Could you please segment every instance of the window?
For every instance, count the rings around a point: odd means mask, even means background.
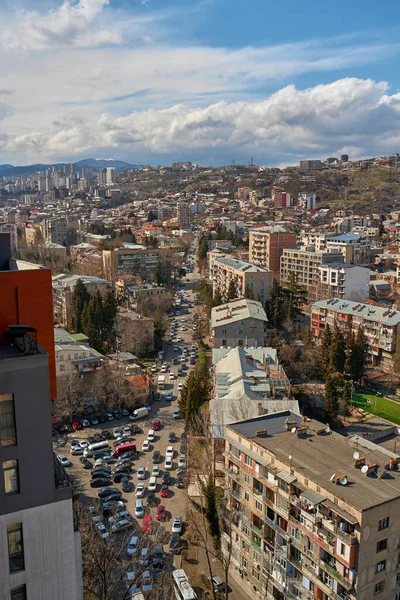
[[[222,346],[227,346],[227,340],[226,339],[224,340],[223,338],[222,342]]]
[[[238,331],[239,335],[244,333],[243,329],[239,329]]]
[[[252,571],[252,575],[258,582],[260,578],[260,575],[258,571],[259,570],[256,570],[253,566]]]
[[[244,475],[244,480],[246,483],[250,483],[250,477],[246,472]]]
[[[19,485],[19,481],[18,460],[9,460],[4,462],[3,463],[3,470],[4,480],[5,494],[15,494],[19,493],[20,489]]]
[[[378,531],[384,530],[385,529],[389,527],[389,517],[385,517],[378,522]]]
[[[377,553],[381,552],[382,551],[387,549],[387,538],[380,540],[377,544]]]
[[[256,509],[260,511],[261,513],[263,508],[263,507],[262,503],[257,500],[256,499],[255,504]]]
[[[19,586],[16,588],[11,589],[11,600],[27,600],[26,584]]]
[[[252,467],[252,458],[245,454],[244,457],[244,461],[247,466]]]
[[[376,569],[376,573],[378,573],[384,571],[386,568],[386,560],[384,560],[378,563],[377,562]]]
[[[0,446],[16,445],[17,441],[16,440],[15,414],[14,407],[14,399],[12,394],[0,394]]]
[[[249,544],[248,544],[244,541],[242,539],[242,549],[244,552],[249,553],[250,548]]]
[[[345,554],[345,552],[346,548],[344,544],[342,542],[341,544],[340,553],[343,557]]]
[[[248,566],[247,560],[246,559],[242,557],[242,565],[243,569],[247,570]]]
[[[243,523],[242,524],[242,530],[245,535],[250,536],[250,531],[248,527]]]
[[[384,583],[383,581],[381,582],[377,582],[379,583],[375,584],[374,593],[375,595],[381,593],[384,589]]]
[[[248,492],[246,492],[245,491],[244,496],[245,501],[249,502],[250,498],[250,496]]]
[[[60,371],[65,371],[65,365],[60,365]]]
[[[9,559],[9,568],[11,573],[19,571],[24,570],[24,560],[23,541],[22,524],[20,523],[11,526],[7,528],[8,551]]]

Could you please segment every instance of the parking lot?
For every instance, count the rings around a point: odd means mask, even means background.
[[[142,432],[128,436],[127,441],[134,441],[139,455],[132,461],[132,469],[129,475],[131,483],[131,490],[122,494],[126,509],[135,522],[135,528],[128,531],[136,534],[141,528],[144,519],[135,517],[136,490],[138,485],[145,484],[145,493],[142,499],[146,514],[150,515],[153,522],[156,522],[157,509],[160,504],[166,507],[166,521],[164,525],[166,532],[171,532],[172,523],[174,516],[181,516],[185,521],[186,507],[186,483],[185,468],[181,469],[184,477],[184,489],[177,488],[178,461],[181,453],[185,453],[185,444],[182,438],[184,424],[182,420],[174,418],[174,412],[178,407],[178,385],[183,382],[194,365],[190,365],[190,354],[193,341],[192,317],[193,303],[192,282],[185,284],[186,290],[179,313],[168,319],[170,324],[174,318],[176,324],[173,333],[173,342],[168,344],[171,328],[169,324],[164,344],[163,360],[156,361],[157,369],[152,375],[155,383],[161,373],[162,362],[166,363],[167,368],[165,389],[160,392],[160,398],[151,403],[151,409],[148,415],[133,421],[127,416],[90,426],[68,434],[53,437],[55,453],[65,455],[73,464],[66,469],[77,493],[79,493],[82,503],[88,505],[93,504],[98,497],[99,488],[90,487],[91,469],[84,469],[81,463],[81,455],[71,455],[70,441],[74,440],[81,441],[85,440],[107,430],[112,438],[107,440],[111,448],[117,441],[114,435],[114,428],[122,430],[124,426],[138,425]],[[147,502],[149,482],[154,465],[152,459],[154,450],[160,451],[160,459],[157,465],[160,469],[155,492],[155,503],[149,507]],[[162,478],[165,468],[166,450],[168,446],[172,446],[174,451],[168,487],[168,497],[160,497]],[[150,441],[148,451],[141,451],[155,420],[160,420],[160,429],[154,432],[154,440]],[[137,474],[139,467],[145,467],[145,478],[139,480]],[[185,345],[188,349],[186,361],[182,361],[182,351]],[[122,484],[112,482],[109,486],[122,491]],[[172,443],[168,440],[171,432],[175,432],[176,440]],[[167,401],[165,397],[168,391],[172,392],[172,401]],[[178,369],[184,365],[181,377],[177,377]],[[111,527],[105,517],[104,523],[110,532]],[[172,382],[168,376],[171,371],[175,375]],[[163,550],[169,551],[168,541]],[[93,458],[89,457],[90,462],[95,466]],[[110,464],[112,472],[116,465]],[[192,305],[188,309],[187,300]]]

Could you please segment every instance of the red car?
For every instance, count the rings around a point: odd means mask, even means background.
[[[163,505],[159,505],[158,507],[156,516],[157,520],[161,521],[165,521],[166,519],[166,515],[165,506]]]
[[[161,426],[160,420],[154,420],[152,427],[153,432],[154,431],[158,431],[160,428],[160,424]]]
[[[83,429],[83,427],[80,421],[76,421],[72,423],[73,430],[74,429],[76,431]]]
[[[163,484],[161,488],[160,495],[163,498],[167,498],[169,495],[169,490],[168,485],[164,484]]]
[[[142,531],[147,532],[145,531],[150,531],[152,527],[151,518],[150,514],[146,514],[143,519],[142,524]]]

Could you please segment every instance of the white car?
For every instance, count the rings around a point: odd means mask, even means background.
[[[175,374],[172,372],[170,372],[169,375],[169,380],[172,381],[175,379]]]
[[[151,368],[151,372],[154,373],[157,371],[157,365],[155,364],[153,364]]]
[[[173,518],[172,529],[172,533],[177,533],[181,534],[182,530],[182,519],[180,516],[176,516]]]
[[[148,490],[152,492],[155,492],[157,488],[157,484],[156,479],[155,477],[151,477],[149,481]]]
[[[85,440],[80,440],[79,443],[79,447],[83,449],[89,448],[88,447],[88,442]]]
[[[143,547],[140,552],[139,563],[142,565],[147,565],[148,561],[148,557],[147,559],[148,553],[148,549],[147,547]]]
[[[144,484],[138,484],[135,493],[136,497],[140,498],[144,497],[146,488],[145,488]]]
[[[180,419],[180,413],[178,409],[175,409],[173,414],[173,418],[176,419]]]
[[[172,470],[172,459],[173,458],[169,457],[165,459],[165,469],[168,470]]]
[[[66,456],[62,455],[57,455],[57,459],[63,467],[68,467],[72,465],[72,464],[68,458]],[[72,454],[72,451],[71,452]]]
[[[148,452],[150,449],[150,444],[148,440],[144,440],[143,444],[142,445],[142,452]]]
[[[112,524],[117,522],[125,518],[130,517],[130,513],[125,509],[119,511],[112,516],[108,518],[108,523]]]
[[[81,422],[82,426],[86,428],[86,427],[90,427],[91,424],[90,423],[88,419],[82,419]]]
[[[69,444],[71,450],[75,448],[79,447],[79,441],[77,440],[71,440],[70,439]]]
[[[123,519],[116,523],[112,526],[112,533],[117,533],[126,529],[133,527],[134,525],[133,521],[127,519]]]
[[[178,466],[180,468],[185,468],[186,466],[186,459],[185,455],[181,454],[179,457]]]
[[[134,555],[136,553],[138,546],[139,539],[138,536],[132,536],[129,542],[127,549],[127,554],[130,556]]]
[[[96,530],[98,534],[101,538],[106,539],[109,537],[109,533],[103,523],[98,523],[96,526]]]
[[[151,428],[148,432],[147,436],[147,440],[150,442],[153,442],[155,438],[155,433]]]
[[[138,480],[144,480],[146,476],[146,471],[144,466],[139,466],[137,470],[137,476]]]
[[[161,373],[165,373],[167,371],[167,367],[164,363],[161,367]]]
[[[100,522],[101,520],[101,515],[95,510],[91,512],[91,517],[93,522],[96,523]]]
[[[152,470],[151,476],[154,477],[159,477],[160,475],[160,469],[158,465],[155,465]]]
[[[118,428],[114,428],[113,431],[113,435],[115,439],[116,439],[122,436],[122,433],[120,429]]]
[[[165,454],[166,458],[172,458],[174,455],[174,450],[173,446],[167,446]]]
[[[177,390],[180,391],[182,391],[183,387],[183,383],[181,382],[179,382],[177,386]]]

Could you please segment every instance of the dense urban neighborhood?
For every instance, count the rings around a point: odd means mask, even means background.
[[[204,168],[187,160],[160,167],[126,165],[118,161],[26,166],[0,165],[0,452],[4,477],[0,478],[0,600],[196,600],[288,599],[311,600],[400,600],[400,372],[400,154],[358,161],[346,155],[319,160],[305,160],[284,169],[248,165]]]

